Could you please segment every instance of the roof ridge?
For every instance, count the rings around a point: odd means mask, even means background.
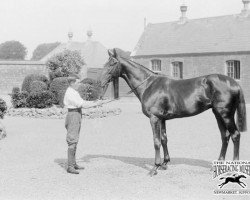
[[[208,17],[204,17],[191,19],[187,19],[187,22],[199,20],[214,19],[218,18],[233,17],[240,17],[240,14],[231,14],[229,15],[214,16]],[[177,23],[180,21],[178,20],[174,20],[176,21],[171,21],[156,23],[148,23],[148,25],[157,25],[164,24],[173,23]]]

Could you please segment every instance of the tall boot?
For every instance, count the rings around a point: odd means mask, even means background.
[[[77,172],[74,166],[75,162],[74,154],[75,150],[74,148],[70,148],[69,146],[68,151],[68,165],[67,172],[70,173],[75,174],[79,174],[78,170]]]
[[[74,168],[77,170],[81,170],[86,169],[82,166],[79,166],[76,162],[76,155],[75,157],[76,153],[77,146],[75,146],[74,151]]]

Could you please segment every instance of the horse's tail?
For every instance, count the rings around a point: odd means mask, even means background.
[[[225,179],[225,177],[221,177],[223,178],[220,178],[220,180]]]
[[[244,96],[243,92],[241,87],[240,86],[239,95],[239,96],[237,108],[237,122],[236,120],[237,126],[240,132],[244,132],[247,131],[247,123],[246,108]]]

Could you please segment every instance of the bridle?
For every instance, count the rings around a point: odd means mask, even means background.
[[[116,63],[112,65],[110,65],[111,69],[107,72],[109,73],[112,73],[114,77],[120,77],[122,75],[121,72],[121,62],[118,60],[112,57],[110,57],[108,63],[111,62],[111,59],[115,60]],[[133,88],[128,92],[125,94],[130,94],[140,87],[141,86],[151,77],[152,77],[152,74],[151,74],[138,85],[134,88]],[[127,60],[126,58],[123,59]]]

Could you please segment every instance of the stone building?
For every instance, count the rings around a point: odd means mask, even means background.
[[[98,41],[94,41],[92,40],[93,32],[89,30],[88,32],[87,30],[87,40],[84,42],[73,41],[73,32],[69,32],[68,35],[68,42],[64,43],[61,44],[44,57],[39,61],[44,62],[46,62],[48,59],[56,54],[61,52],[65,50],[70,50],[75,51],[75,50],[79,51],[84,60],[85,64],[82,68],[81,74],[81,78],[92,77],[96,77],[97,75],[96,73],[100,71],[100,70],[108,59],[108,55],[107,48],[99,42]]]
[[[184,5],[180,5],[181,15],[180,20],[163,23],[148,24],[145,29],[131,55],[134,60],[154,71],[162,73],[176,79],[184,79],[208,74],[217,73],[224,74],[233,78],[241,85],[244,91],[247,103],[250,103],[250,91],[249,87],[250,83],[250,11],[248,7],[250,0],[242,0],[244,6],[241,12],[238,14],[197,19],[189,19],[186,15],[188,6]]]

